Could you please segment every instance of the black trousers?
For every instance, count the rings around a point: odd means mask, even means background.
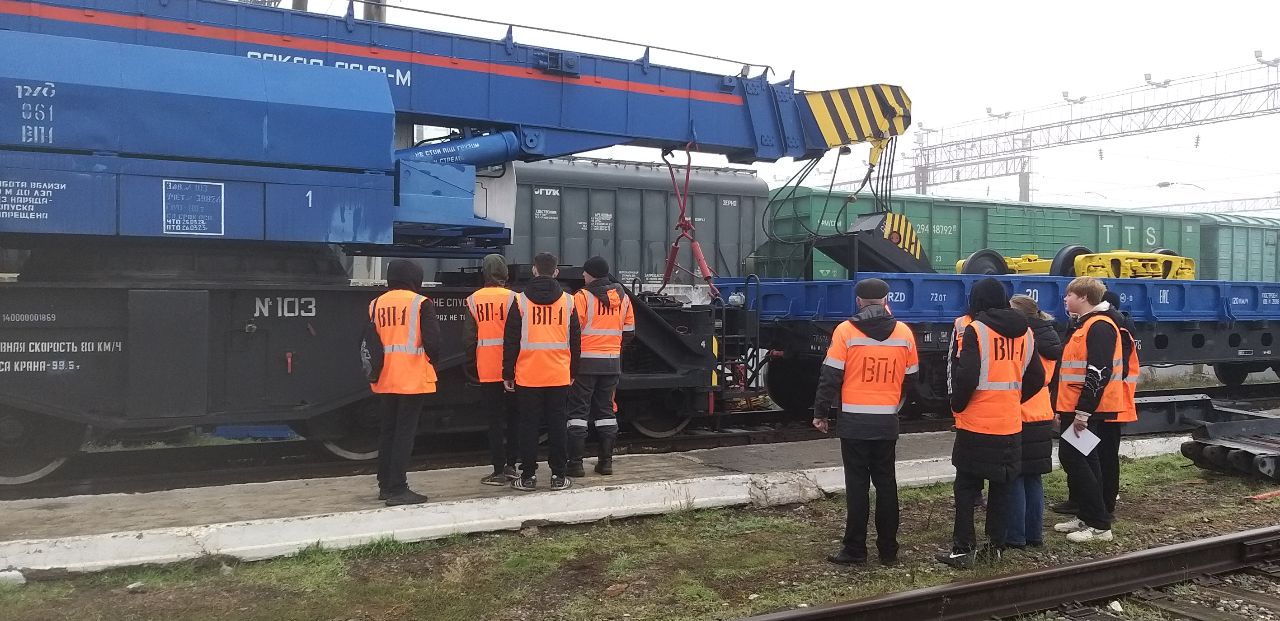
[[[1116,499],[1119,490],[1120,468],[1119,450],[1123,428],[1123,423],[1104,423],[1100,427],[1098,434],[1101,440],[1098,447],[1102,480],[1103,501],[1108,513],[1114,518]]]
[[[406,474],[415,440],[419,419],[428,396],[424,394],[405,395],[397,394],[383,394],[381,406],[379,458],[377,479],[380,490],[393,495],[408,490]]]
[[[477,389],[480,394],[479,407],[485,412],[488,424],[488,441],[494,473],[500,473],[508,466],[515,466],[519,456],[518,435],[519,427],[513,395],[505,391],[501,381],[480,384]]]
[[[1101,465],[1100,454],[1105,450],[1101,442],[1088,456],[1082,454],[1067,442],[1059,438],[1059,459],[1067,476],[1070,499],[1078,505],[1077,517],[1089,526],[1097,529],[1106,530],[1111,529],[1111,515],[1104,500],[1104,479]],[[1088,429],[1101,437],[1106,432],[1101,426],[1114,424],[1106,423],[1094,417],[1088,422]],[[1071,423],[1073,416],[1065,413],[1061,434],[1074,433]]]
[[[974,520],[975,506],[983,491],[984,478],[976,474],[963,471],[957,471],[954,484],[955,518],[953,533],[953,550],[957,552],[965,552],[977,549]],[[985,531],[991,547],[1001,549],[1005,547],[1008,513],[1009,489],[1010,481],[989,481]]]
[[[841,438],[841,447],[847,498],[847,514],[843,545],[844,549],[854,556],[865,557],[867,553],[866,543],[869,513],[869,483],[875,486],[875,521],[877,536],[876,543],[881,559],[897,557],[898,548],[899,506],[895,470],[896,439],[880,440],[855,440]]]
[[[581,462],[583,456],[581,452],[587,434],[590,421],[594,420],[598,436],[603,439],[616,437],[618,433],[618,424],[613,408],[613,398],[620,379],[620,375],[598,375],[579,373],[575,379],[570,392],[568,404],[567,432],[570,438],[577,440],[570,443],[570,461]]]
[[[566,448],[567,439],[566,422],[567,399],[569,390],[568,386],[532,388],[517,385],[516,391],[519,413],[521,470],[524,477],[534,476],[537,469],[538,438],[541,425],[546,425],[548,435],[549,453],[548,465],[554,476],[565,476],[567,459]]]

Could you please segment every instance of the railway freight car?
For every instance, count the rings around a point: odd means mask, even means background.
[[[991,249],[1005,257],[1033,254],[1051,258],[1064,246],[1081,245],[1095,252],[1124,250],[1142,252],[1163,248],[1198,261],[1202,255],[1201,216],[1028,203],[988,201],[896,194],[890,201],[891,211],[905,215],[911,222],[936,271],[952,272],[957,262],[980,250]],[[762,247],[752,257],[761,277],[799,277],[805,273],[805,260],[812,261],[812,272],[838,278],[830,258],[816,251],[806,256],[802,247],[792,243],[814,235],[830,235],[844,232],[857,216],[875,211],[870,197],[803,187],[775,191],[764,221],[767,232],[779,240]],[[1234,274],[1206,272],[1201,278],[1231,279]]]
[[[613,267],[615,276],[624,283],[661,281],[667,250],[678,233],[673,227],[678,208],[668,171],[662,164],[581,158],[567,158],[538,162],[515,162],[516,197],[512,244],[502,251],[509,263],[529,264],[536,252],[554,252],[564,265],[581,265],[589,256],[603,256]],[[717,275],[738,276],[745,257],[766,240],[760,218],[768,199],[768,186],[749,169],[715,167],[693,167],[687,208],[696,228],[696,237],[707,251],[707,262]],[[479,265],[475,259],[418,259],[426,274],[448,273]],[[380,279],[381,263],[355,260],[352,276],[357,279]],[[700,274],[676,271],[671,282],[679,284],[701,283]],[[679,256],[680,265],[695,266],[688,245],[684,245]]]

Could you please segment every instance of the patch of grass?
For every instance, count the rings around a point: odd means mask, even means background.
[[[391,536],[380,538],[366,544],[346,549],[340,552],[341,556],[350,559],[375,558],[396,555],[405,555],[431,548],[437,546],[436,542],[423,542],[413,543],[400,541]]]
[[[292,556],[264,562],[243,565],[233,575],[235,582],[248,586],[268,587],[287,592],[328,594],[336,592],[348,582],[347,565],[340,552],[326,550],[318,544],[313,544]]]
[[[525,578],[532,576],[544,575],[555,570],[567,561],[575,558],[580,548],[591,543],[581,540],[575,541],[567,536],[558,538],[536,538],[523,540],[502,555],[500,564],[503,571],[513,577]]]

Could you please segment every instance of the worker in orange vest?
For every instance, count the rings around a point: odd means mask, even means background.
[[[967,568],[980,561],[998,561],[1003,555],[1007,527],[1009,488],[1019,474],[1021,466],[1021,404],[1030,399],[1044,387],[1043,367],[1033,363],[1035,357],[1034,338],[1024,314],[1011,308],[1003,285],[994,279],[986,278],[975,283],[971,291],[968,314],[972,319],[959,338],[959,352],[952,375],[951,403],[957,429],[952,458],[956,471],[954,486],[956,512],[951,549],[936,556],[939,561],[954,567]],[[980,548],[977,544],[973,522],[975,498],[981,491],[985,480],[989,485],[986,531],[988,542]]]
[[[1070,434],[1080,435],[1086,429],[1100,437],[1106,433],[1102,427],[1105,420],[1112,420],[1127,407],[1124,385],[1124,364],[1121,331],[1109,313],[1110,305],[1104,301],[1105,285],[1094,277],[1077,277],[1069,283],[1064,301],[1067,310],[1074,318],[1056,375],[1057,393],[1055,405],[1063,438]],[[1067,475],[1070,499],[1077,504],[1077,518],[1056,524],[1055,531],[1065,533],[1070,542],[1109,541],[1113,540],[1112,517],[1104,497],[1104,479],[1101,466],[1101,451],[1097,446],[1084,455],[1067,441],[1059,441],[1059,459]]]
[[[503,379],[506,390],[515,392],[519,411],[521,476],[511,484],[518,491],[535,491],[539,424],[546,423],[550,453],[548,465],[552,473],[550,489],[559,490],[570,488],[571,480],[567,475],[566,432],[566,414],[568,393],[577,369],[580,353],[580,326],[571,297],[554,278],[559,274],[557,257],[545,252],[534,256],[533,268],[534,277],[517,297],[516,311],[508,315],[504,335],[503,358]]]
[[[426,502],[428,498],[409,489],[406,474],[416,435],[419,419],[429,395],[435,393],[437,377],[432,361],[439,356],[440,333],[433,302],[419,292],[423,282],[423,269],[411,261],[399,259],[390,262],[387,272],[388,291],[370,303],[369,314],[384,348],[383,366],[377,381],[370,389],[381,398],[381,418],[378,474],[379,497],[388,507]]]
[[[898,552],[899,509],[895,471],[896,443],[899,431],[898,412],[914,390],[919,364],[915,338],[910,328],[893,317],[886,304],[890,286],[882,280],[869,277],[854,285],[858,314],[836,327],[822,367],[814,405],[814,426],[825,434],[829,429],[828,416],[840,395],[836,430],[840,440],[846,487],[847,514],[842,548],[826,559],[832,563],[848,565],[865,563],[867,559],[866,543],[869,508],[869,483],[876,487],[875,518],[879,559],[882,565],[895,564]]]
[[[1042,476],[1052,471],[1053,425],[1054,413],[1049,390],[1046,385],[1029,400],[1021,404],[1022,423],[1021,442],[1021,472],[1010,487],[1009,508],[1007,524],[1006,546],[1018,549],[1043,546],[1044,497]],[[1042,365],[1045,378],[1050,378],[1061,354],[1063,346],[1051,315],[1041,312],[1036,301],[1029,296],[1019,294],[1010,298],[1010,306],[1026,316],[1033,335],[1036,356],[1032,364]]]
[[[1107,312],[1120,331],[1123,363],[1123,382],[1124,406],[1114,419],[1106,420],[1101,427],[1099,451],[1100,465],[1103,476],[1103,496],[1108,512],[1114,516],[1119,489],[1120,465],[1119,454],[1123,425],[1137,421],[1136,390],[1140,374],[1140,364],[1136,339],[1136,327],[1131,317],[1120,309],[1120,298],[1114,291],[1108,291],[1104,296],[1104,301],[1111,307]]]
[[[583,264],[585,286],[574,294],[575,311],[581,326],[582,344],[581,358],[569,399],[568,432],[568,476],[573,477],[586,476],[582,464],[589,422],[594,419],[599,445],[595,470],[598,474],[611,475],[613,450],[619,428],[612,404],[621,374],[620,360],[622,348],[634,337],[635,319],[631,302],[625,290],[609,277],[609,265],[603,257],[594,256]]]
[[[493,472],[480,480],[483,485],[504,486],[518,478],[516,466],[518,456],[517,421],[513,396],[505,391],[502,381],[503,341],[507,316],[514,310],[517,294],[505,287],[508,277],[508,268],[501,254],[491,254],[484,257],[480,266],[485,286],[465,299],[468,312],[464,317],[464,348],[467,358],[465,369],[469,384],[478,390],[480,397],[479,406],[488,418],[488,441]]]

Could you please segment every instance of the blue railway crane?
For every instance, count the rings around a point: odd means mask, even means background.
[[[622,144],[721,153],[734,163],[817,157],[834,147],[869,141],[877,154],[910,123],[910,101],[900,87],[880,84],[822,92],[799,91],[791,79],[770,83],[763,74],[720,75],[661,65],[524,45],[508,37],[490,40],[217,0],[0,0],[0,247],[31,250],[16,282],[0,284],[0,484],[23,484],[53,472],[79,445],[87,428],[99,433],[191,425],[285,421],[344,456],[367,457],[368,387],[343,355],[373,291],[350,286],[333,246],[351,255],[473,257],[501,247],[511,240],[503,205],[477,201],[478,171],[518,160],[536,160]],[[623,387],[659,395],[694,390],[704,404],[714,382],[709,345],[664,323],[658,310],[644,312],[636,340],[652,350],[655,367],[623,380]],[[453,139],[395,150],[396,124],[429,124],[456,129]],[[441,309],[456,308],[465,292],[439,288],[432,293]],[[442,374],[461,368],[460,351],[436,361]]]

